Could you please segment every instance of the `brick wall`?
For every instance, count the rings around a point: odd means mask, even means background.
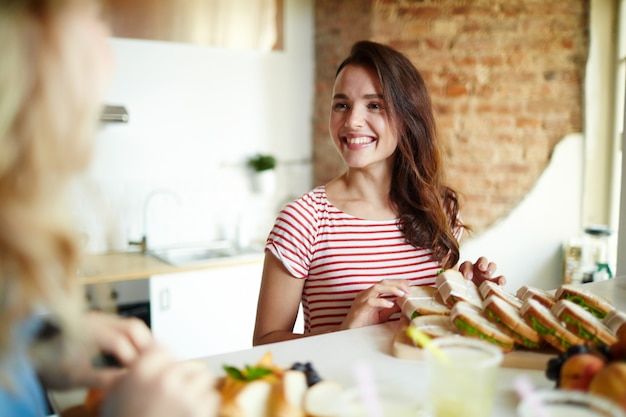
[[[314,181],[316,185],[325,183],[343,170],[343,164],[332,144],[328,131],[328,112],[335,70],[355,40],[368,39],[388,44],[405,53],[422,73],[431,92],[441,142],[446,158],[447,181],[462,194],[462,217],[479,233],[510,212],[530,190],[547,165],[554,146],[568,133],[582,131],[583,115],[583,80],[588,51],[589,0],[499,0],[483,1],[437,0],[316,0],[316,88],[313,147]]]

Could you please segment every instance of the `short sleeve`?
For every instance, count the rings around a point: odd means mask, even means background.
[[[293,277],[302,279],[308,277],[316,242],[318,226],[316,206],[312,194],[310,193],[286,205],[278,215],[266,243],[266,247],[285,267]]]

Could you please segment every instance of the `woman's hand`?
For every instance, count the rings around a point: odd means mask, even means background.
[[[220,397],[214,386],[216,382],[204,363],[196,361],[175,362],[166,350],[156,345],[152,345],[137,359],[128,367],[126,372],[106,394],[101,411],[101,417],[207,417],[216,416],[220,401]]]
[[[356,297],[349,311],[340,328],[342,330],[361,327],[381,323],[387,321],[392,314],[400,311],[400,307],[393,301],[380,297],[385,294],[391,294],[399,297],[410,292],[410,287],[408,281],[396,279],[385,279],[375,284],[371,287],[359,293]]]
[[[96,312],[88,312],[84,317],[82,329],[86,334],[82,343],[74,343],[65,347],[65,339],[62,334],[60,343],[41,347],[43,354],[38,355],[38,373],[45,386],[50,389],[67,389],[79,387],[106,389],[117,380],[124,370],[116,368],[99,368],[93,366],[92,361],[95,354],[104,353],[114,356],[122,366],[126,366],[133,362],[147,347],[153,345],[153,338],[149,328],[140,320],[136,318],[123,318],[115,315]]]
[[[98,351],[115,357],[124,368],[132,363],[149,347],[153,345],[154,341],[152,333],[145,323],[139,319],[132,317],[124,318],[114,315],[95,312],[88,312],[85,317],[86,327],[90,337]],[[120,370],[108,368],[101,368],[90,374],[91,380],[86,381],[86,385],[105,389],[119,377]]]
[[[470,261],[465,261],[459,266],[459,270],[464,277],[473,281],[478,287],[483,281],[488,280],[494,282],[500,285],[506,285],[506,278],[502,275],[493,277],[493,273],[495,272],[497,267],[495,263],[488,261],[488,259],[484,257],[480,257],[473,265]]]

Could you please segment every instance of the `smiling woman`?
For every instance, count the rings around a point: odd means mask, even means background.
[[[191,43],[229,48],[261,50],[265,51],[282,49],[282,8],[283,0],[226,0],[173,2],[169,0],[103,0],[104,8],[115,37],[157,40]]]

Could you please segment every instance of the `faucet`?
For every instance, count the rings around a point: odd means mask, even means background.
[[[143,214],[143,233],[142,237],[140,241],[128,241],[129,245],[138,246],[142,254],[145,254],[148,250],[148,239],[147,234],[148,230],[147,223],[147,216],[149,205],[151,201],[156,195],[163,194],[167,194],[175,198],[178,205],[182,204],[181,203],[180,196],[175,192],[166,188],[162,188],[151,191],[146,197],[144,201]]]

